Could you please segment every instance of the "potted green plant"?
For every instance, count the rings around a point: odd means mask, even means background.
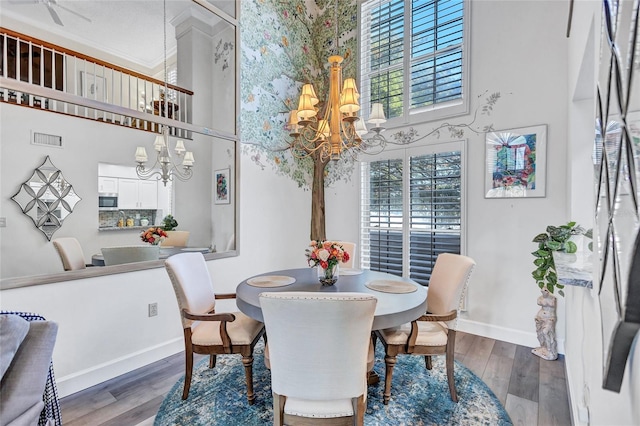
[[[545,289],[554,295],[556,288],[559,295],[564,296],[563,290],[564,286],[558,282],[558,278],[554,260],[552,254],[555,252],[575,253],[577,250],[577,246],[570,238],[575,235],[587,235],[591,231],[587,231],[575,222],[570,222],[565,225],[555,226],[548,226],[545,232],[537,235],[532,241],[538,244],[538,249],[531,254],[535,257],[533,262],[536,267],[532,273],[533,278],[535,279],[540,289]]]
[[[178,223],[176,219],[170,214],[166,216],[165,216],[163,220],[163,230],[167,231],[171,231],[178,227]]]

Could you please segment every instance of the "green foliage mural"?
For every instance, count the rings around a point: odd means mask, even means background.
[[[357,6],[355,1],[323,0],[310,1],[296,0],[242,0],[241,5],[241,112],[240,121],[243,154],[251,156],[252,161],[262,168],[271,167],[278,173],[292,178],[301,187],[310,188],[314,162],[309,158],[300,159],[292,156],[288,149],[289,133],[285,128],[290,110],[297,108],[298,97],[302,84],[312,82],[320,98],[326,96],[328,89],[328,55],[339,54],[345,57],[343,72],[344,77],[356,76],[357,22]],[[352,158],[346,156],[342,160],[329,163],[325,170],[325,186],[340,180],[349,180],[354,167]],[[338,18],[336,23],[336,1],[338,1]],[[338,31],[339,41],[336,47],[336,27]]]

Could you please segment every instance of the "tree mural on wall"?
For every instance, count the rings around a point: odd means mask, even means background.
[[[346,156],[336,162],[320,158],[319,152],[301,158],[292,154],[289,133],[286,127],[290,110],[297,108],[298,97],[302,84],[310,82],[314,85],[320,99],[319,107],[322,112],[324,97],[328,92],[328,56],[336,53],[344,56],[343,73],[345,77],[356,75],[355,49],[356,49],[357,6],[354,1],[324,0],[309,1],[297,0],[282,1],[257,0],[242,2],[242,27],[241,128],[244,154],[250,154],[253,162],[264,168],[270,165],[278,173],[292,178],[301,188],[311,188],[312,200],[311,239],[325,239],[324,200],[324,187],[341,180],[348,180],[354,169],[354,157]],[[337,47],[335,37],[336,25],[338,29],[339,41]],[[338,1],[337,23],[335,1]]]

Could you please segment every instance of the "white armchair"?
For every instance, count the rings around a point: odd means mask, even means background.
[[[427,370],[432,368],[431,356],[445,354],[447,376],[451,399],[457,403],[457,393],[454,381],[454,354],[458,312],[475,263],[473,259],[460,255],[448,253],[443,253],[438,256],[430,278],[427,299],[427,313],[411,322],[398,327],[374,331],[375,335],[380,339],[385,348],[385,361],[386,365],[385,386],[383,401],[387,405],[390,398],[393,370],[396,360],[396,356],[400,354],[412,354],[424,356]]]
[[[268,292],[260,294],[260,302],[268,337],[274,405],[274,425],[281,425],[292,420],[304,422],[304,418],[325,419],[332,424],[340,418],[352,417],[354,424],[362,425],[366,406],[367,378],[367,362],[370,345],[371,330],[377,299],[371,295],[360,293]]]

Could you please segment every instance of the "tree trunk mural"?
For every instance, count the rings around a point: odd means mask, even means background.
[[[324,195],[325,173],[325,169],[330,159],[321,160],[320,151],[316,151],[312,155],[314,165],[312,187],[311,225],[310,240],[326,240],[325,215],[325,199]]]

